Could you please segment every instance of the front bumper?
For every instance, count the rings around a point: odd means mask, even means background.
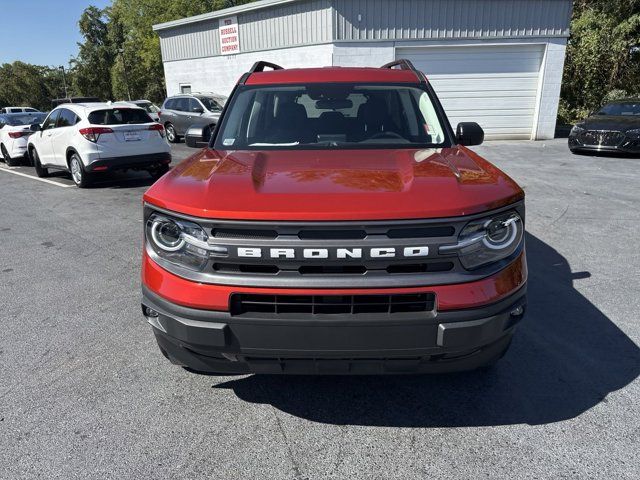
[[[581,143],[577,137],[573,136],[574,137],[569,137],[568,142],[569,149],[574,152],[613,154],[640,155],[640,140],[625,138],[623,141],[616,145],[599,145],[585,144]]]
[[[495,359],[507,347],[516,324],[523,318],[526,301],[526,283],[518,290],[499,301],[489,305],[460,310],[439,311],[433,318],[420,317],[406,320],[373,321],[365,315],[332,315],[331,319],[307,321],[286,319],[242,318],[234,317],[228,312],[197,309],[174,304],[143,287],[143,312],[152,326],[160,349],[173,363],[185,366],[197,371],[230,374],[263,373],[276,374],[377,374],[450,372],[477,368]],[[150,309],[157,313],[150,315]]]
[[[109,171],[127,169],[143,169],[152,167],[163,164],[169,164],[172,158],[170,152],[159,152],[161,153],[105,158],[101,158],[93,161],[86,166],[87,171],[91,172],[96,171]]]

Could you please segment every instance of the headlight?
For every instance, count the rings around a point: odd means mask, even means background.
[[[625,133],[625,135],[631,138],[640,138],[640,129],[633,129],[631,130],[627,130]]]
[[[570,133],[570,135],[578,135],[586,131],[586,129],[581,126],[577,125],[574,125],[571,130]]]
[[[491,218],[472,221],[464,227],[459,236],[457,244],[441,246],[439,250],[441,254],[452,253],[457,253],[464,268],[471,270],[506,258],[515,252],[522,240],[524,230],[522,220],[516,212],[508,212]]]
[[[181,219],[173,218],[163,214],[153,213],[146,222],[146,238],[153,251],[160,257],[176,265],[197,271],[202,271],[208,261],[210,254],[217,256],[223,256],[227,253],[226,248],[209,244],[207,235],[200,225]]]

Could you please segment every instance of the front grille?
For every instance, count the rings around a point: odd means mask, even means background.
[[[388,315],[425,312],[432,313],[435,309],[435,293],[419,293],[417,294],[382,295],[269,295],[247,294],[232,294],[230,301],[230,309],[231,315],[238,316],[250,314],[273,315],[292,314],[315,315],[340,315],[383,314]]]
[[[233,239],[256,240],[262,240],[266,239],[268,240],[275,239],[278,235],[277,231],[273,230],[257,229],[218,228],[214,228],[211,232],[213,237],[217,239]]]
[[[590,130],[581,134],[579,139],[581,143],[585,145],[602,146],[618,146],[624,139],[624,135],[620,132],[616,131],[596,130]]]
[[[396,277],[404,275],[433,274],[461,269],[457,257],[450,255],[439,255],[438,245],[456,243],[459,230],[466,224],[465,220],[458,222],[427,221],[316,223],[243,223],[237,222],[210,226],[213,243],[227,248],[228,255],[216,258],[208,268],[211,273],[244,276],[257,275],[263,278],[271,277],[283,281],[303,277],[312,281],[324,277],[345,278]],[[430,253],[425,256],[403,256],[404,249],[411,247],[428,247]],[[327,257],[307,258],[303,256],[303,249],[321,249],[330,251]],[[395,248],[395,255],[386,257],[371,255],[371,248]],[[357,250],[362,255],[337,258],[337,248],[347,249],[352,252]],[[246,256],[240,254],[240,249],[260,249],[260,256]],[[272,258],[271,249],[278,250],[281,254]],[[282,253],[282,249],[289,249],[289,255]]]
[[[190,280],[210,284],[292,289],[379,288],[419,287],[445,284],[470,282],[494,273],[505,266],[500,264],[472,271],[463,268],[456,253],[440,252],[440,246],[456,244],[460,233],[470,220],[512,209],[524,214],[521,203],[493,211],[460,217],[410,220],[343,221],[239,221],[186,217],[199,225],[209,234],[209,243],[216,246],[219,253],[210,255],[208,262],[199,273],[182,269],[176,270],[173,265],[151,256],[169,271]]]

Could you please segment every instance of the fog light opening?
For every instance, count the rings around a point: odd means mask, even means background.
[[[514,317],[520,316],[524,313],[524,309],[523,306],[518,306],[510,312],[510,315]]]
[[[149,307],[145,307],[145,309],[144,313],[146,317],[153,318],[157,318],[159,315],[159,313]]]

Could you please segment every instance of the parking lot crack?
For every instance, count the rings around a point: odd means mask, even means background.
[[[564,218],[567,213],[569,209],[569,205],[567,205],[561,214],[548,225],[551,226],[555,224],[561,220],[563,218]]]
[[[276,411],[272,408],[272,412],[281,435],[283,438],[285,445],[287,449],[287,455],[292,465],[292,469],[293,469],[296,480],[301,480],[302,478],[300,471],[295,459],[291,446],[290,442],[287,436],[283,425],[281,420],[278,415]]]

